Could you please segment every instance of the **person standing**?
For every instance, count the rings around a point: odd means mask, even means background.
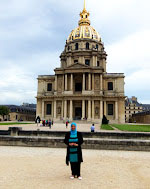
[[[51,130],[51,128],[52,123],[50,119],[49,121],[48,125],[49,123],[49,127]]]
[[[66,121],[66,129],[68,126],[68,121]]]
[[[80,172],[81,162],[83,162],[82,153],[81,145],[83,144],[83,138],[81,133],[79,132],[77,132],[77,125],[76,123],[72,123],[71,126],[71,131],[66,134],[64,142],[67,146],[66,165],[67,164],[68,166],[70,161],[72,175],[71,176],[70,178],[73,179],[77,176],[77,178],[81,180],[82,178]]]
[[[95,125],[93,123],[91,127],[91,132],[95,132]]]

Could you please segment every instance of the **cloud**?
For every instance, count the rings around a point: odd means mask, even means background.
[[[148,82],[150,79],[150,75],[148,74],[150,71],[150,63],[149,65],[150,59],[149,49],[150,39],[150,30],[145,30],[133,34],[112,45],[106,47],[106,48],[108,55],[108,59],[107,64],[108,72],[118,72],[125,73],[126,78],[125,79],[125,91],[126,95],[131,96],[139,96],[141,101],[144,101],[149,99],[150,88],[148,86]]]
[[[46,53],[37,54],[15,61],[14,62],[10,60],[5,61],[4,65],[1,66],[0,75],[1,75],[0,86],[0,104],[14,104],[12,103],[19,105],[23,103],[24,102],[36,103],[36,101],[35,97],[37,93],[37,79],[38,75],[50,75],[54,74],[54,70],[55,68],[60,66],[60,62],[56,60],[59,60],[58,52],[52,54],[48,52],[44,52]],[[21,61],[21,64],[18,63]]]
[[[53,70],[60,65],[59,57],[65,46],[65,41],[72,30],[78,26],[79,14],[83,7],[83,1],[77,0],[74,2],[69,0],[63,1],[65,0],[43,0],[45,1],[37,0],[6,0],[0,2],[0,71],[0,104],[22,104],[22,102],[35,102],[35,98],[37,89],[37,79],[38,75],[49,75],[54,73]],[[126,77],[125,82],[126,95],[134,95],[138,96],[142,102],[150,102],[148,95],[149,90],[144,82],[145,78],[148,82],[149,79],[144,74],[146,70],[148,75],[150,57],[149,53],[150,33],[150,25],[149,20],[150,14],[149,10],[150,2],[146,0],[141,1],[135,0],[113,0],[115,1],[107,0],[87,0],[87,10],[91,12],[90,19],[93,27],[100,33],[103,42],[105,42],[106,51],[108,54],[107,68],[108,72],[124,72]],[[136,90],[134,92],[133,84]],[[140,86],[136,84],[140,82]]]
[[[144,103],[148,103],[149,105],[150,101],[150,95],[149,97],[150,92],[150,89],[149,84],[150,78],[149,74],[150,72],[150,68],[146,69],[143,68],[143,69],[131,74],[132,75],[127,76],[125,82],[126,80],[126,94],[128,94],[128,96],[137,96],[139,100],[139,102]]]

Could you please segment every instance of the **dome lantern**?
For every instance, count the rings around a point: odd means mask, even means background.
[[[79,21],[79,26],[86,25],[90,25],[90,20],[88,18],[90,14],[89,11],[88,13],[85,7],[85,0],[84,1],[84,8],[82,12],[80,12],[80,17],[81,17]]]
[[[85,0],[84,1],[84,7],[82,12],[80,12],[80,19],[78,24],[80,25],[75,29],[73,30],[72,31],[68,38],[67,42],[69,42],[73,41],[77,39],[90,39],[100,42],[101,40],[99,33],[97,32],[96,31],[90,24],[89,16],[90,14],[86,9],[85,4]]]

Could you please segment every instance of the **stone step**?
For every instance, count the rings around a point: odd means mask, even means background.
[[[82,146],[83,149],[90,149],[109,150],[120,150],[139,151],[150,151],[150,140],[146,140],[130,139],[102,139],[94,138],[96,139],[90,138],[84,138],[84,142]],[[39,137],[15,136],[0,136],[0,146],[17,146],[36,147],[40,147],[59,148],[66,148],[66,146],[64,143],[64,137]]]
[[[97,132],[93,133],[89,132],[82,132],[84,138],[98,138],[115,139],[134,139],[145,140],[149,140],[150,138],[150,133],[132,132],[126,132],[114,131],[111,131],[107,132]],[[11,127],[10,130],[4,132],[2,130],[3,136],[5,132],[6,135],[17,136],[31,136],[48,137],[64,137],[66,133],[65,131],[49,131],[31,130],[23,130],[19,127]],[[0,134],[1,136],[1,132],[0,130]]]

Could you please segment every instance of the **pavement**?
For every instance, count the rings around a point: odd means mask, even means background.
[[[149,162],[150,158],[150,152],[139,152],[117,151],[93,150],[83,150],[83,159],[84,161],[81,166],[81,174],[83,178],[82,180],[75,179],[73,180],[70,179],[70,166],[66,166],[65,161],[66,149],[37,148],[34,147],[10,147],[0,146],[0,165],[1,163],[0,172],[0,189],[67,189],[132,189],[150,189],[150,166]]]
[[[69,131],[70,129],[70,125],[69,123],[67,128],[66,129],[66,124],[62,123],[54,123],[51,128],[51,129],[48,127],[44,126],[44,127],[39,124],[38,125],[34,123],[35,124],[25,124],[9,125],[0,125],[0,130],[8,130],[9,127],[22,127],[23,130],[36,130],[38,129],[44,131]],[[77,123],[77,130],[82,132],[85,131],[90,132],[90,130],[91,124],[87,123],[88,124],[82,123]],[[95,124],[95,131],[100,132],[100,124]]]
[[[150,152],[121,151],[97,150],[83,150],[83,160],[81,172],[83,179],[81,180],[75,179],[70,181],[70,167],[66,166],[65,163],[66,149],[49,148],[27,147],[0,146],[0,189],[69,189],[136,189],[150,189]],[[41,129],[39,130],[66,131],[70,131],[70,125],[66,128],[65,124],[59,123],[54,123],[51,129],[47,127],[41,127],[36,124],[28,125],[14,125],[16,127],[22,127],[23,130],[34,130]],[[78,131],[90,131],[91,124],[77,124],[78,128]],[[7,130],[8,128],[14,126],[8,126],[0,125],[0,130]],[[97,132],[100,132],[100,127],[97,123],[95,126]]]

